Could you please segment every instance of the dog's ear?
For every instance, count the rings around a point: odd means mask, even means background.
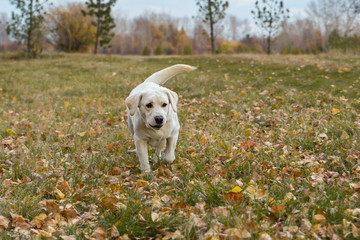
[[[169,91],[168,89],[167,94],[169,98],[169,101],[174,112],[178,112],[177,111],[178,95],[174,92],[170,90]]]
[[[132,116],[136,113],[136,112],[141,99],[141,94],[136,94],[131,96],[130,96],[126,98],[125,103],[129,111],[131,117]]]

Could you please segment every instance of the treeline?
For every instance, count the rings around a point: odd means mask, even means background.
[[[313,0],[306,10],[306,16],[289,19],[281,24],[281,28],[274,38],[271,48],[272,52],[284,54],[315,54],[334,50],[340,52],[358,54],[360,49],[360,0]],[[98,49],[100,53],[145,55],[198,54],[206,54],[211,52],[211,40],[209,26],[198,18],[190,17],[176,18],[164,13],[146,12],[140,16],[132,18],[121,17],[121,13],[116,15],[115,21],[116,27],[112,30],[111,41],[105,46]],[[47,10],[41,27],[41,31],[37,32],[33,45],[39,52],[51,50],[69,52],[92,52],[97,29],[94,25],[94,16],[84,15],[83,11],[87,11],[87,5],[79,3],[74,3],[63,6],[52,6]],[[226,15],[220,23],[214,26],[215,44],[216,53],[227,54],[250,52],[262,53],[267,51],[266,39],[254,29],[249,20],[242,20],[235,16]],[[17,44],[6,34],[6,24],[9,20],[5,14],[0,14],[0,52],[20,50],[24,44]]]

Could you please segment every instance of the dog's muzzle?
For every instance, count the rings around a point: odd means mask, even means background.
[[[158,130],[164,126],[162,124],[158,124],[156,125],[150,125],[151,127],[157,130]]]

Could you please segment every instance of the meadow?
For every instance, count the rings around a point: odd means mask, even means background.
[[[360,58],[341,56],[276,56],[254,55],[224,56],[152,57],[97,56],[74,54],[55,54],[32,60],[16,60],[6,56],[0,59],[0,239],[11,239],[180,239],[360,239]],[[127,152],[135,147],[127,126],[127,115],[124,101],[132,88],[156,71],[177,63],[182,63],[196,66],[197,70],[179,75],[164,85],[179,94],[178,114],[181,126],[175,161],[172,165],[151,162],[153,175],[141,174],[136,156]]]

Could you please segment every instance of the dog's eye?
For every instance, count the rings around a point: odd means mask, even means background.
[[[166,107],[167,105],[167,103],[163,103],[162,106],[162,107]]]
[[[152,103],[147,103],[149,104],[146,104],[147,109],[148,108],[152,108],[153,107]]]

